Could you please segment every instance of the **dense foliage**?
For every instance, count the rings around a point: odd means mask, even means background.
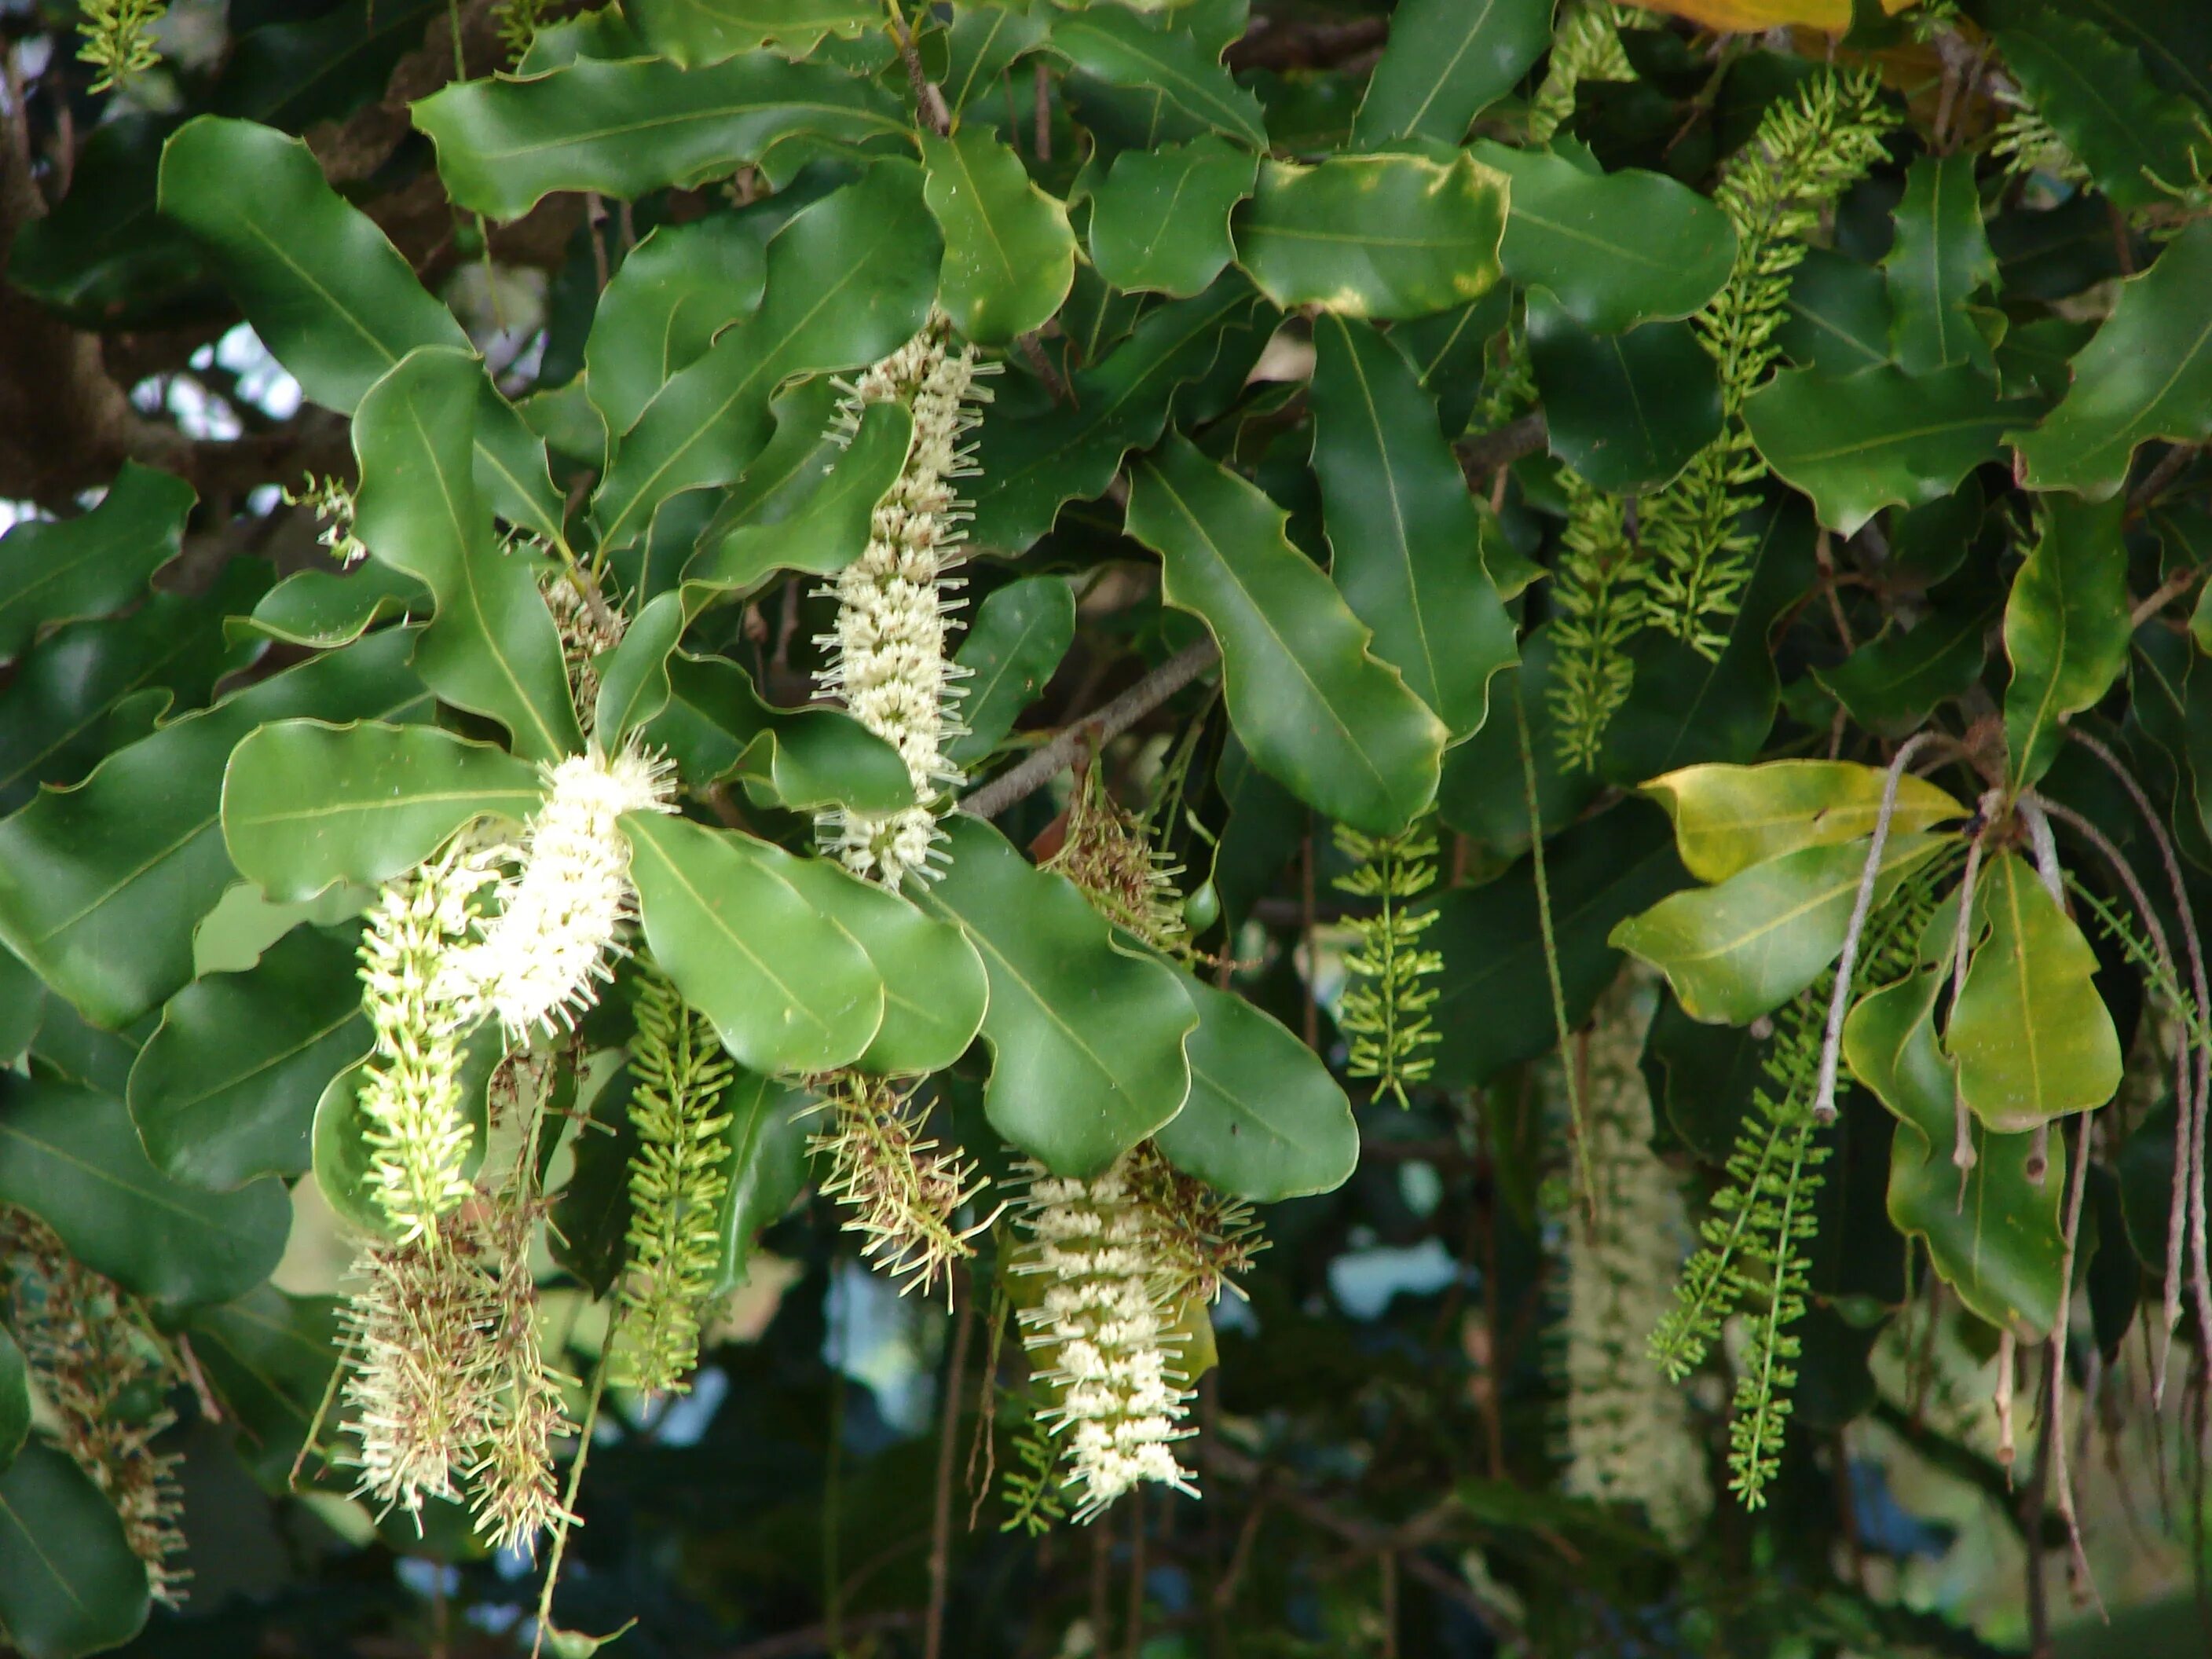
[[[0,2],[0,1631],[24,1653],[1200,1655],[2203,1652],[2212,1091],[2212,13],[2191,0],[90,0]]]

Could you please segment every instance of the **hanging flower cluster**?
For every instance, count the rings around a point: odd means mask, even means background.
[[[868,404],[896,399],[905,402],[913,415],[913,435],[904,469],[875,509],[868,546],[828,590],[839,601],[836,630],[817,640],[828,649],[828,663],[817,675],[823,691],[841,696],[855,719],[899,750],[915,791],[915,805],[884,814],[833,808],[817,820],[822,845],[854,871],[896,890],[908,878],[926,879],[941,835],[936,825],[939,800],[961,777],[945,755],[945,742],[961,730],[953,709],[963,671],[950,660],[945,644],[960,582],[949,574],[958,561],[965,517],[951,481],[975,474],[972,447],[963,441],[981,417],[975,405],[988,400],[975,381],[989,366],[978,363],[973,346],[954,346],[949,321],[940,315],[851,386],[840,410],[838,429],[849,437]]]
[[[947,1277],[953,1262],[974,1255],[973,1240],[997,1220],[998,1210],[962,1228],[956,1217],[989,1186],[974,1160],[921,1134],[926,1111],[912,1090],[847,1071],[827,1080],[822,1106],[830,1127],[810,1138],[809,1152],[828,1156],[830,1167],[821,1189],[850,1212],[844,1229],[864,1236],[861,1255],[909,1291],[920,1288],[926,1295]]]

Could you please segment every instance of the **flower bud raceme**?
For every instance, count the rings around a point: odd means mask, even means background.
[[[836,632],[818,637],[830,658],[817,677],[823,691],[840,695],[856,720],[896,747],[907,765],[916,804],[884,814],[833,809],[817,821],[821,844],[853,870],[895,890],[908,878],[927,878],[939,840],[936,803],[960,775],[945,755],[945,742],[962,731],[952,708],[963,671],[948,659],[945,642],[960,582],[948,574],[957,562],[964,513],[950,481],[975,473],[972,450],[962,441],[981,417],[972,405],[988,399],[974,381],[992,366],[977,363],[973,347],[952,348],[948,321],[939,315],[913,339],[860,377],[840,409],[839,428],[849,437],[868,404],[896,398],[908,404],[914,432],[903,471],[874,510],[870,543],[828,590],[839,605]]]
[[[612,960],[626,951],[619,935],[635,911],[629,844],[618,825],[623,813],[670,811],[670,764],[663,758],[626,749],[611,757],[597,752],[569,757],[544,769],[548,798],[526,830],[519,866],[500,886],[501,910],[471,956],[471,966],[486,1002],[501,1020],[513,1045],[521,1046],[540,1031],[550,1036],[596,1002],[599,985],[612,979]]]

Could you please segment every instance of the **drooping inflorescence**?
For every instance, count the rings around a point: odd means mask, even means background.
[[[997,1210],[962,1227],[956,1218],[990,1185],[958,1147],[941,1149],[921,1132],[927,1109],[913,1089],[846,1071],[824,1080],[820,1111],[827,1115],[829,1127],[810,1137],[809,1150],[830,1160],[821,1189],[849,1211],[844,1229],[863,1236],[862,1255],[901,1284],[902,1293],[918,1288],[928,1294],[955,1264],[974,1255],[973,1240],[997,1219]]]
[[[1338,1024],[1350,1042],[1348,1075],[1375,1079],[1376,1094],[1389,1094],[1407,1107],[1407,1085],[1422,1081],[1433,1071],[1434,1057],[1424,1052],[1441,1040],[1427,1012],[1439,993],[1424,983],[1443,968],[1442,954],[1419,943],[1437,914],[1409,908],[1436,880],[1437,844],[1432,823],[1422,818],[1393,836],[1370,836],[1339,823],[1334,832],[1338,849],[1355,862],[1334,884],[1353,897],[1375,901],[1375,911],[1347,919],[1358,941],[1344,959],[1349,979],[1338,1011]]]
[[[1097,767],[1086,768],[1069,801],[1060,847],[1042,866],[1066,876],[1107,920],[1156,950],[1172,955],[1188,955],[1190,946],[1182,898],[1175,883],[1181,868],[1170,864],[1152,842],[1142,819],[1114,800]]]
[[[954,709],[961,672],[945,647],[960,581],[950,574],[958,562],[965,517],[952,481],[974,475],[973,450],[964,441],[980,418],[975,405],[988,399],[975,381],[989,366],[978,363],[973,346],[955,345],[948,320],[938,315],[910,341],[860,376],[841,406],[838,429],[849,435],[868,404],[896,399],[911,410],[914,430],[904,468],[874,511],[869,544],[827,591],[839,602],[836,629],[818,640],[830,654],[817,678],[823,691],[840,696],[856,720],[898,750],[916,793],[914,805],[882,814],[834,807],[817,823],[821,843],[854,872],[896,890],[908,879],[926,879],[941,835],[936,824],[942,799],[961,775],[946,757],[945,743],[961,730]]]

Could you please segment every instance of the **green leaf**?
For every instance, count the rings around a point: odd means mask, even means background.
[[[265,1279],[283,1253],[292,1215],[283,1183],[264,1179],[233,1192],[216,1193],[169,1181],[149,1163],[124,1103],[53,1081],[9,1077],[0,1087],[0,1201],[20,1206],[47,1222],[76,1260],[168,1310],[235,1298]]]
[[[130,1547],[117,1510],[91,1480],[63,1452],[37,1443],[26,1447],[0,1481],[0,1624],[25,1659],[71,1659],[120,1645],[138,1633],[146,1619],[149,1599],[146,1571]]]
[[[1206,376],[1221,362],[1249,364],[1275,319],[1241,276],[1230,275],[1195,299],[1161,306],[1143,318],[1128,340],[1095,366],[1073,374],[1068,404],[1014,414],[1014,398],[1002,391],[979,431],[980,477],[968,487],[974,502],[971,536],[975,545],[1009,556],[1024,551],[1050,529],[1063,503],[1097,496],[1109,487],[1127,452],[1157,442],[1179,389]]]
[[[1217,57],[1186,30],[1150,24],[1122,7],[1109,4],[1053,17],[1048,46],[1083,73],[1109,86],[1134,88],[1157,97],[1188,125],[1225,134],[1257,150],[1268,143],[1261,110],[1253,93],[1237,86]]]
[[[1609,942],[1660,969],[1692,1018],[1741,1024],[1778,1006],[1813,983],[1839,954],[1868,855],[1864,842],[1810,845],[1747,868],[1716,885],[1679,892],[1613,929]],[[1875,897],[1879,903],[1911,872],[1943,848],[1949,838],[1925,834],[1893,834],[1886,842]]]
[[[46,213],[18,226],[9,252],[8,282],[77,326],[89,330],[155,325],[204,307],[215,296],[205,259],[189,234],[156,214],[156,188],[161,147],[177,123],[171,113],[118,113],[112,105],[105,118],[82,141],[70,173],[70,191]]]
[[[657,962],[690,1004],[708,1017],[731,1054],[749,1068],[769,1073],[817,1073],[850,1064],[866,1052],[885,1018],[884,982],[853,936],[799,892],[775,866],[786,855],[748,837],[659,815],[633,813],[622,821],[633,848],[632,878],[637,887],[643,933]]]
[[[953,765],[966,768],[988,757],[1052,677],[1073,642],[1076,609],[1073,589],[1062,577],[1022,577],[992,592],[981,603],[956,655],[957,665],[968,672],[960,713],[966,729],[946,745],[946,757]]]
[[[1944,156],[1924,155],[1913,162],[1896,216],[1896,240],[1882,266],[1894,320],[1894,362],[1909,374],[1920,375],[1962,363],[1991,374],[1995,367],[1989,344],[1974,325],[1967,304],[1978,290],[1998,282],[1997,262],[1984,227],[1972,155],[1962,153]]]
[[[1674,178],[1635,169],[1594,174],[1558,154],[1512,149],[1486,139],[1471,147],[1476,158],[1510,179],[1509,209],[1501,251],[1503,270],[1518,284],[1545,288],[1582,329],[1599,334],[1620,332],[1644,322],[1685,319],[1701,310],[1726,283],[1736,258],[1737,238],[1724,212]]]
[[[947,41],[948,68],[940,87],[949,111],[957,120],[975,100],[995,92],[1006,71],[1016,60],[1042,45],[1050,30],[1047,15],[1007,7],[988,5],[962,9],[955,15]]]
[[[1890,362],[1893,323],[1889,295],[1882,270],[1830,250],[1808,247],[1790,283],[1786,318],[1774,338],[1791,363],[1836,380]]]
[[[375,560],[362,560],[355,569],[343,573],[312,568],[296,571],[276,583],[261,599],[245,623],[254,631],[285,643],[326,651],[351,643],[380,622],[410,612],[427,615],[432,607],[429,595],[420,582]]]
[[[1996,380],[1963,365],[1917,376],[1887,364],[1833,381],[1807,370],[1783,371],[1747,398],[1743,416],[1759,452],[1778,476],[1812,497],[1822,525],[1846,536],[1854,534],[1884,506],[1917,506],[1952,494],[1972,469],[1996,457],[2001,436],[2034,405],[2020,400],[2002,400]]]
[[[939,235],[922,199],[919,169],[905,161],[882,161],[860,179],[811,204],[793,217],[768,245],[765,297],[760,308],[724,331],[702,357],[668,381],[624,438],[592,501],[603,545],[617,549],[644,534],[655,507],[680,491],[732,482],[759,453],[770,434],[770,394],[792,376],[865,367],[890,352],[920,329],[935,292]]]
[[[411,352],[362,398],[353,425],[353,441],[361,471],[355,532],[376,558],[425,584],[435,599],[437,613],[417,647],[414,665],[444,702],[500,720],[512,734],[517,751],[529,759],[555,761],[582,748],[555,623],[527,567],[498,547],[489,506],[480,502],[470,463],[479,371],[472,358],[440,347]]]
[[[2032,1341],[2049,1334],[2057,1306],[2064,1245],[2060,1226],[2065,1148],[2057,1138],[2049,1146],[2050,1166],[2039,1182],[2026,1173],[2034,1147],[2029,1136],[1993,1134],[1977,1125],[1971,1129],[1977,1160],[1963,1175],[1953,1162],[1954,1076],[1936,1041],[1934,1012],[1945,975],[1924,969],[1861,999],[1844,1023],[1842,1052],[1850,1068],[1899,1120],[1892,1151],[1887,1195],[1888,1214],[1901,1232],[1923,1239],[1936,1271],[1978,1317]]]
[[[334,1074],[365,1056],[371,1044],[351,938],[301,927],[278,940],[251,970],[202,977],[172,998],[131,1070],[126,1099],[141,1141],[156,1169],[173,1181],[215,1190],[234,1189],[263,1175],[296,1176],[310,1168],[313,1106]]]
[[[289,1490],[292,1466],[314,1422],[339,1357],[341,1301],[333,1297],[293,1297],[265,1284],[239,1300],[196,1311],[190,1322],[194,1353],[229,1416],[243,1430],[240,1450],[255,1479],[266,1492],[281,1493]],[[336,1425],[325,1421],[326,1437]]]
[[[1721,434],[1723,408],[1717,368],[1689,323],[1651,323],[1616,336],[1589,333],[1542,294],[1531,294],[1527,305],[1527,331],[1532,368],[1543,405],[1551,452],[1595,487],[1615,493],[1642,493],[1666,483]]]
[[[640,1152],[641,1142],[632,1109],[636,1082],[635,1073],[626,1064],[616,1069],[592,1097],[588,1118],[580,1125],[574,1143],[574,1168],[555,1200],[549,1221],[549,1245],[555,1261],[574,1274],[598,1299],[608,1297],[621,1277],[629,1258],[629,1233],[633,1212],[629,1184],[630,1165]],[[739,1071],[731,1079],[734,1088],[755,1074]]]
[[[1234,233],[1239,262],[1263,293],[1281,307],[1310,304],[1342,314],[1377,319],[1413,318],[1456,307],[1479,297],[1498,280],[1508,186],[1505,176],[1462,152],[1448,163],[1412,155],[1337,155],[1313,166],[1272,161],[1262,162],[1255,194],[1235,215]]]
[[[3,1475],[25,1443],[32,1415],[25,1360],[20,1348],[4,1328],[0,1328],[0,1475]]]
[[[276,901],[307,901],[337,882],[374,886],[423,862],[459,827],[483,815],[521,823],[538,809],[544,793],[536,769],[489,744],[469,741],[435,726],[360,722],[341,726],[310,720],[274,721],[249,733],[230,755],[222,786],[222,816],[225,842],[237,869]]]
[[[671,690],[666,663],[684,629],[684,608],[680,596],[665,592],[648,602],[631,622],[623,637],[600,665],[601,683],[595,707],[594,743],[611,754],[628,732],[650,721],[667,706]]]
[[[1964,696],[1979,680],[1987,654],[1986,638],[1997,614],[1996,604],[1965,602],[1936,606],[1907,629],[1894,628],[1858,648],[1839,665],[1813,670],[1814,679],[1838,698],[1854,721],[1886,738],[1899,740],[1920,728],[1940,703]]]
[[[2021,1133],[2069,1113],[2099,1108],[2114,1097],[2122,1075],[2121,1050],[2112,1016],[2094,985],[2096,957],[2075,923],[2063,912],[2035,873],[2017,854],[2004,852],[1982,865],[1974,896],[1976,921],[1990,932],[1973,954],[1944,1036],[1944,1046],[1957,1065],[1959,1097],[1985,1127],[2000,1133]]]
[[[1310,392],[1315,419],[1313,465],[1321,484],[1334,583],[1356,616],[1373,630],[1373,653],[1401,671],[1409,689],[1442,718],[1454,741],[1470,735],[1486,721],[1492,676],[1516,659],[1516,631],[1484,564],[1485,538],[1503,535],[1473,495],[1437,422],[1434,401],[1419,387],[1416,371],[1391,343],[1363,322],[1324,313],[1314,323],[1317,356]]]
[[[2130,631],[2126,548],[2123,538],[2124,502],[2118,497],[2094,505],[2062,495],[2042,498],[2043,530],[2017,574],[2006,605],[2002,634],[2014,672],[2004,700],[2008,787],[2015,791],[2035,784],[2056,757],[2064,719],[2097,704],[2126,666]]]
[[[300,714],[338,720],[420,716],[428,700],[404,662],[414,641],[403,631],[380,635],[248,687],[205,712],[180,719],[112,756],[76,791],[46,794],[0,824],[0,939],[96,1024],[120,1029],[162,1002],[192,977],[191,931],[234,878],[218,822],[224,764],[233,747],[258,725]]]
[[[734,216],[718,214],[687,225],[659,225],[629,253],[600,295],[584,350],[586,392],[613,434],[627,434],[666,380],[704,354],[720,329],[757,307],[765,287],[765,262],[761,240],[751,227]]]
[[[631,201],[659,188],[691,186],[756,162],[777,142],[798,133],[849,143],[908,131],[886,94],[841,70],[758,53],[690,70],[658,57],[608,62],[587,58],[530,80],[485,79],[453,82],[411,106],[415,125],[436,144],[441,178],[455,204],[503,221],[519,217],[552,191],[587,191]]]
[[[1378,835],[1400,830],[1433,799],[1446,731],[1395,671],[1368,653],[1369,634],[1324,575],[1290,544],[1285,533],[1286,517],[1256,488],[1209,459],[1178,435],[1136,466],[1127,514],[1128,533],[1163,555],[1163,600],[1202,617],[1224,651],[1224,690],[1233,722],[1256,763],[1332,817]]]
[[[927,131],[918,135],[926,169],[925,199],[943,234],[945,247],[939,277],[939,302],[963,335],[982,344],[1005,343],[1042,326],[1059,308],[1073,282],[1076,245],[1064,203],[1038,189],[1015,153],[987,126],[970,125],[946,139]]]
[[[422,46],[426,22],[436,0],[346,0],[316,16],[247,29],[244,16],[233,19],[234,29],[241,30],[214,90],[213,106],[219,114],[246,117],[290,132],[301,132],[319,121],[341,119],[384,95],[398,62]]]
[[[1756,765],[1705,764],[1682,769],[1647,782],[1642,791],[1665,808],[1674,825],[1678,852],[1686,867],[1702,882],[1719,883],[1757,864],[1804,848],[1862,840],[1874,831],[1887,785],[1887,769],[1841,761],[1779,760]],[[1890,826],[1893,833],[1912,833],[1969,817],[1967,810],[1940,787],[1910,774],[1900,776]]]
[[[2057,408],[2034,430],[2008,434],[2006,441],[2017,447],[2025,485],[2034,490],[2069,489],[2100,500],[2121,489],[2136,448],[2153,437],[2193,444],[2212,438],[2212,222],[2199,221],[2174,238],[2147,271],[2122,283],[2111,313],[2088,345],[2074,360],[2072,386]]]
[[[1476,116],[1514,88],[1551,44],[1553,0],[1401,0],[1391,15],[1389,40],[1352,126],[1352,143],[1370,149],[1413,137],[1458,145]]]
[[[1176,973],[1154,959],[1118,950],[1107,922],[1064,877],[1034,867],[989,824],[957,814],[945,821],[951,858],[945,877],[919,895],[923,908],[957,921],[985,962],[990,992],[981,1032],[994,1060],[983,1103],[991,1126],[1012,1146],[1062,1176],[1095,1176],[1127,1149],[1172,1121],[1191,1091],[1191,1074],[1182,1043],[1198,1019]]]
[[[883,11],[872,0],[631,0],[629,9],[639,33],[653,51],[685,67],[713,64],[772,42],[791,58],[805,58],[829,34],[848,40],[883,22]]]
[[[127,459],[99,506],[78,518],[57,521],[23,520],[0,538],[0,659],[16,656],[44,625],[107,614],[146,594],[149,577],[180,550],[185,516],[196,500],[195,491],[180,479]]]
[[[1230,232],[1230,212],[1254,190],[1259,162],[1254,155],[1209,133],[1188,143],[1122,151],[1093,192],[1088,236],[1090,254],[1100,274],[1115,289],[1132,292],[1159,292],[1180,298],[1198,295],[1212,284],[1235,256]]]
[[[711,1294],[722,1297],[747,1282],[749,1263],[760,1234],[790,1210],[806,1184],[807,1117],[814,1099],[805,1091],[755,1073],[739,1070],[721,1098],[720,1109],[730,1120],[722,1137],[727,1154],[723,1168],[727,1183],[717,1226],[720,1246]]]
[[[686,785],[699,789],[733,773],[744,781],[748,793],[763,803],[802,811],[837,803],[864,811],[890,811],[914,802],[913,783],[896,749],[843,712],[823,705],[781,710],[762,701],[742,667],[723,657],[697,658],[678,653],[670,660],[671,702],[646,728],[646,740],[672,755]]]
[[[1188,978],[1182,988],[1198,1010],[1199,1021],[1184,1044],[1191,1068],[1191,1091],[1183,1109],[1155,1136],[1158,1145],[1176,1166],[1224,1192],[1251,1201],[1267,1202],[1333,1190],[1348,1178],[1358,1161],[1359,1140],[1348,1099],[1320,1058],[1276,1020],[1237,995]]]

